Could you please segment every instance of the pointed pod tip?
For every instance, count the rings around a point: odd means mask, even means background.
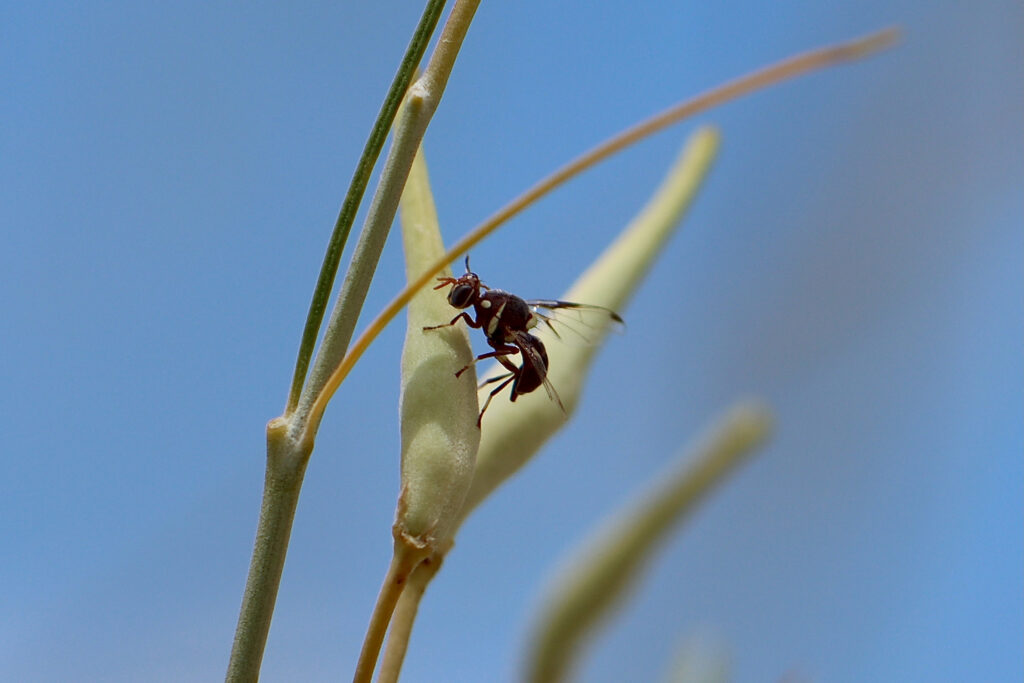
[[[762,439],[768,436],[774,425],[774,417],[768,405],[759,399],[746,399],[734,407],[727,416],[725,420],[729,427],[737,433],[745,436],[747,440],[754,441]]]

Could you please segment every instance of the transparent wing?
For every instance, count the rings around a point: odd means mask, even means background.
[[[621,317],[614,311],[600,306],[557,300],[527,300],[536,320],[536,325],[544,325],[560,340],[571,342],[594,343],[602,336],[605,331],[621,332],[625,325]]]

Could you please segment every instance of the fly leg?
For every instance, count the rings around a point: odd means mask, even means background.
[[[467,312],[463,311],[457,315],[448,323],[440,325],[423,327],[423,331],[437,330],[455,325],[460,319],[464,320],[468,326],[475,329],[479,329],[482,325],[482,323],[475,321]]]
[[[517,347],[509,345],[496,346],[494,351],[482,354],[476,357],[473,361],[456,372],[454,376],[458,377],[477,362],[484,359],[490,358],[494,358],[513,373],[517,373],[520,369],[507,359],[507,356],[520,353]]]
[[[477,424],[478,428],[481,426],[482,417],[494,397],[504,389],[507,385],[515,380],[517,376],[514,372],[507,375],[503,375],[486,381],[481,384],[481,387],[487,384],[500,381],[501,383],[494,389],[490,392],[478,416]]]

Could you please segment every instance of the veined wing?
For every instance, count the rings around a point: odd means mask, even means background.
[[[624,328],[624,320],[613,310],[599,306],[558,300],[527,300],[536,321],[534,325],[544,324],[559,340],[593,343],[607,330],[619,332]]]

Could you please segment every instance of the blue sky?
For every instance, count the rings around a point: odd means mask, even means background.
[[[740,396],[760,395],[775,408],[779,428],[771,444],[721,489],[659,554],[633,601],[595,644],[581,671],[585,681],[658,680],[681,641],[705,633],[729,649],[736,681],[774,680],[788,672],[818,680],[1021,680],[1024,631],[1021,300],[1024,194],[1022,9],[1019,3],[642,3],[526,2],[482,4],[425,143],[440,217],[450,242],[545,173],[596,142],[669,104],[788,54],[899,23],[906,35],[897,49],[729,104],[643,143],[542,201],[472,252],[474,267],[491,284],[537,299],[559,295],[641,206],[696,122],[720,126],[723,148],[705,190],[628,311],[627,329],[602,351],[573,424],[471,518],[422,607],[403,680],[515,680],[526,631],[543,579],[570,545],[658,473],[705,423]],[[302,324],[329,232],[362,144],[419,13],[418,2],[276,4],[0,3],[2,273],[0,520],[4,520],[0,680],[211,681],[223,676],[249,559],[263,477],[264,424],[282,411]],[[335,680],[349,676],[388,556],[398,476],[397,395],[402,323],[395,323],[366,355],[329,408],[307,476],[264,663],[264,680]],[[365,311],[373,315],[402,285],[401,245],[390,240]]]

